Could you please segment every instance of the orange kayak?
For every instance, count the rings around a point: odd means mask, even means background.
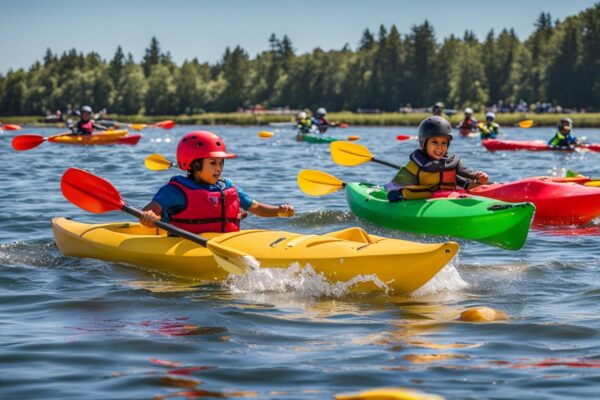
[[[111,130],[102,132],[84,135],[75,135],[69,132],[49,137],[48,140],[50,142],[63,144],[86,145],[122,144],[136,144],[142,136],[138,134],[132,135],[131,136],[127,130]]]

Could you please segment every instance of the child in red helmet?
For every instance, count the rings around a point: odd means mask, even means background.
[[[291,217],[294,213],[293,206],[288,204],[274,206],[258,202],[250,197],[240,188],[227,179],[221,178],[225,158],[234,158],[235,154],[227,153],[224,142],[219,136],[207,131],[196,131],[184,135],[179,142],[177,149],[177,162],[179,167],[188,173],[187,177],[175,176],[157,192],[150,203],[144,208],[140,221],[143,225],[152,227],[156,221],[161,220],[197,234],[205,232],[233,232],[240,230],[240,213],[242,209],[263,217]]]

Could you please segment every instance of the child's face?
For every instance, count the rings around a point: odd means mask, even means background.
[[[224,158],[205,158],[201,161],[203,162],[202,169],[196,173],[198,178],[202,181],[209,184],[216,184],[222,173],[224,164]]]
[[[92,115],[88,112],[82,112],[81,115],[81,119],[85,121],[89,120],[91,116]]]
[[[566,132],[570,132],[571,128],[569,123],[567,122],[563,122],[561,127],[563,132],[568,133]]]
[[[435,160],[440,160],[447,153],[449,145],[449,138],[444,136],[437,136],[439,137],[434,137],[426,141],[426,152],[429,157]]]

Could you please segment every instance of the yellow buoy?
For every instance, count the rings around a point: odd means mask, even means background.
[[[356,393],[340,394],[335,396],[335,400],[443,400],[443,397],[436,395],[427,394],[416,390],[403,388],[381,388],[377,389],[372,389]]]
[[[508,320],[507,314],[502,311],[487,307],[475,307],[466,310],[461,313],[459,318],[461,321],[472,322],[487,322],[504,320]]]

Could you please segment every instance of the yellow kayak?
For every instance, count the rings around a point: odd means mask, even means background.
[[[74,135],[70,132],[49,137],[48,140],[49,142],[65,144],[77,144],[84,145],[117,143],[119,139],[128,136],[128,130],[120,129],[122,130],[111,130],[85,135]]]
[[[426,244],[369,235],[361,228],[350,228],[322,235],[308,235],[280,231],[250,230],[228,233],[203,233],[204,237],[250,254],[260,261],[262,268],[286,268],[296,262],[303,266],[310,264],[316,273],[322,273],[331,283],[346,282],[359,275],[374,275],[396,293],[405,293],[413,291],[424,285],[455,256],[460,246],[454,242]],[[137,223],[124,222],[101,224],[87,224],[60,217],[52,219],[52,227],[55,241],[59,249],[64,255],[127,263],[183,278],[204,281],[221,281],[229,274],[218,267],[209,250],[185,239],[166,236],[166,232],[153,228],[147,228]],[[363,282],[352,289],[359,291],[382,290],[372,282]]]

